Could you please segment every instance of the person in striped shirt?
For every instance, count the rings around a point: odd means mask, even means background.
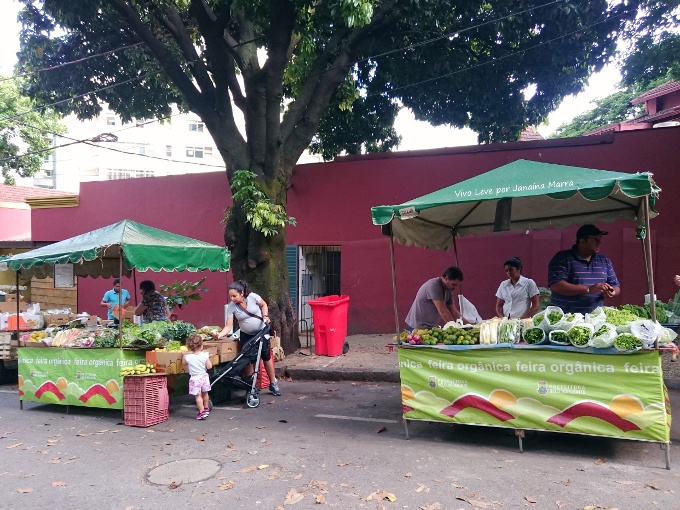
[[[610,259],[599,253],[602,237],[608,233],[591,224],[586,224],[579,228],[576,235],[576,242],[571,249],[558,252],[550,261],[548,269],[548,285],[551,291],[551,305],[560,307],[566,313],[587,313],[604,304],[604,298],[612,298],[620,293],[620,285]]]

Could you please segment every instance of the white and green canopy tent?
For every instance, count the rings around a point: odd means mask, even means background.
[[[455,246],[455,237],[504,231],[524,231],[621,220],[637,221],[639,236],[643,241],[649,293],[654,296],[649,219],[657,215],[655,206],[660,190],[647,172],[634,174],[521,160],[517,160],[488,172],[398,205],[375,206],[371,209],[373,224],[382,226],[385,233],[390,235],[395,313],[398,334],[399,324],[396,306],[396,285],[393,244],[394,240],[406,246],[414,245],[432,249],[448,249]],[[654,306],[651,316],[656,319]]]
[[[23,253],[17,254],[2,261],[2,267],[16,272],[18,287],[19,273],[23,277],[45,278],[54,274],[55,264],[72,264],[74,276],[109,277],[131,276],[133,270],[172,271],[228,271],[230,266],[230,253],[226,248],[216,245],[151,227],[128,219],[52,244]]]

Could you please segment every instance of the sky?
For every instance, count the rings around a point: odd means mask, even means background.
[[[468,129],[462,130],[441,126],[435,127],[425,122],[416,121],[410,111],[403,108],[396,119],[395,128],[403,140],[397,150],[401,151],[472,145],[477,143],[476,133]],[[537,127],[538,132],[546,138],[562,124],[568,122],[576,116],[592,108],[592,101],[606,96],[613,92],[620,79],[618,71],[612,66],[607,66],[603,71],[592,76],[585,90],[576,96],[570,96],[565,99],[557,110],[550,114],[547,123]],[[16,0],[0,0],[5,7],[0,18],[0,74],[11,75],[19,45],[19,34],[20,27],[16,21],[19,5]]]

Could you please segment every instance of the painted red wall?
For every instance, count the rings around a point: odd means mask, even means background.
[[[25,236],[26,240],[30,237],[31,225],[31,210],[0,206],[0,240],[9,240],[14,239],[20,236]]]
[[[538,141],[340,158],[333,162],[298,166],[288,193],[288,213],[296,218],[298,226],[288,228],[288,245],[341,245],[341,292],[350,296],[348,333],[385,333],[395,329],[393,308],[389,242],[371,222],[371,206],[400,203],[519,159],[628,172],[649,171],[662,190],[657,209],[661,215],[652,221],[653,254],[658,298],[668,300],[676,291],[671,278],[680,271],[677,253],[680,246],[680,233],[677,227],[677,204],[680,188],[674,147],[680,146],[680,128],[665,128],[559,140]],[[33,210],[33,240],[59,240],[126,218],[221,245],[222,239],[221,213],[230,202],[226,179],[222,172],[158,178],[81,184],[81,206],[75,209]],[[485,318],[493,315],[497,287],[504,278],[503,260],[517,254],[524,262],[524,273],[545,287],[547,279],[547,263],[555,252],[572,246],[577,226],[567,229],[464,237],[457,240],[459,261],[465,275],[463,291]],[[622,285],[622,295],[615,302],[642,303],[646,288],[642,249],[635,237],[633,223],[621,222],[605,226],[610,233],[601,250],[612,259]],[[441,274],[446,266],[455,264],[454,253],[396,245],[395,252],[400,327],[417,290],[425,279]],[[229,275],[209,275],[211,291],[191,307],[192,320],[197,323],[221,323]],[[83,309],[97,303],[110,282],[80,279],[79,304]],[[178,278],[161,273],[151,276],[157,282],[172,281]],[[122,212],[111,217],[111,210]]]

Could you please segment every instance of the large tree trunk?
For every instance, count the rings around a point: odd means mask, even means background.
[[[271,321],[271,328],[281,337],[282,347],[287,355],[301,347],[297,327],[297,317],[290,298],[288,271],[285,256],[285,229],[281,229],[277,235],[266,237],[252,229],[239,205],[234,203],[224,231],[225,245],[231,252],[231,269],[235,280],[246,280],[250,289],[258,294],[267,302]]]

